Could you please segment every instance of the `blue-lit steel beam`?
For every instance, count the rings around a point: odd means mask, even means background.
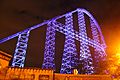
[[[65,46],[68,44],[69,44],[68,41],[72,41],[73,43],[72,52],[76,51],[76,48],[74,44],[74,40],[73,39],[80,41],[81,45],[80,50],[80,56],[81,56],[80,60],[83,60],[83,70],[85,70],[85,74],[91,74],[93,73],[92,60],[90,52],[89,47],[90,46],[94,48],[96,53],[95,53],[97,57],[96,59],[98,58],[103,59],[105,55],[106,57],[105,51],[106,45],[100,28],[97,22],[94,18],[89,12],[84,9],[79,8],[73,11],[68,13],[61,16],[57,16],[57,17],[51,19],[39,24],[24,30],[13,35],[3,39],[0,39],[0,44],[13,38],[19,36],[18,41],[14,56],[12,66],[14,66],[23,67],[24,65],[25,56],[27,47],[27,42],[26,40],[28,40],[28,36],[25,36],[25,34],[28,34],[29,36],[29,31],[36,29],[41,26],[42,26],[51,22],[56,28],[53,31],[53,33],[49,31],[46,33],[50,33],[49,32],[53,34],[53,36],[56,36],[55,35],[54,31],[58,31],[66,35],[66,37]],[[80,14],[85,14],[90,18],[91,22],[91,26],[93,37],[99,38],[95,36],[99,34],[95,34],[95,30],[97,30],[96,33],[99,33],[100,38],[95,40],[96,39],[92,39],[87,36],[86,31],[85,22],[83,17],[85,17],[82,15]],[[80,32],[75,31],[71,26],[73,26],[72,20],[73,20],[71,15],[76,12],[78,12],[78,21],[80,29]],[[50,58],[50,56],[48,57],[52,60],[50,61],[48,61],[49,65],[48,66],[45,62],[45,68],[54,68],[54,51],[54,47],[49,45],[51,43],[47,42],[50,40],[46,41],[46,47],[47,45],[50,46],[52,49],[53,47],[53,51],[51,52],[52,56]],[[67,17],[68,19],[68,21],[66,18],[66,24],[70,26],[67,29],[66,25],[64,25],[58,22],[56,22],[58,18],[59,19],[63,17]],[[45,46],[45,59],[48,59],[46,55],[47,55],[47,49],[49,53],[50,52],[50,48],[46,48]],[[68,50],[66,46],[64,49],[64,51],[67,51],[65,54],[67,54],[68,51],[67,50]],[[72,62],[65,62],[68,63],[74,63],[74,61],[70,60]],[[71,66],[70,65],[69,69],[74,66],[75,65]],[[49,39],[46,35],[46,40]],[[52,45],[54,45],[54,41],[53,39],[53,43]],[[71,73],[69,70],[67,73]],[[25,38],[25,40],[23,40],[24,36]],[[69,59],[72,57],[68,57]],[[22,40],[22,41],[20,40],[21,38]],[[101,39],[101,41],[98,40]],[[67,58],[67,55],[65,55],[66,56]],[[74,58],[76,55],[73,57]],[[68,18],[69,16],[70,18]],[[82,16],[82,20],[81,18]],[[52,38],[54,39],[56,38]],[[51,40],[50,42],[52,42]],[[69,48],[71,48],[70,46]],[[64,54],[63,55],[64,58]],[[67,65],[66,67],[68,67]]]
[[[44,60],[42,66],[43,69],[51,69],[55,70],[54,56],[55,52],[55,31],[56,33],[55,29],[55,25],[54,27],[50,21],[48,24],[48,25],[46,33],[46,38],[45,47],[44,56]]]
[[[96,74],[97,72],[97,71],[99,68],[99,63],[101,60],[105,60],[106,56],[105,50],[104,52],[102,49],[95,47],[94,50],[94,61],[95,59],[94,63]],[[94,21],[90,19],[91,28],[93,39],[94,41],[100,43],[100,39],[101,39],[100,33],[99,33],[97,28],[94,22],[92,22]]]
[[[68,32],[66,36],[65,37],[64,51],[63,54],[61,68],[60,73],[65,73],[69,74],[72,73],[73,69],[77,66],[78,62],[77,64],[78,60],[78,58],[76,57],[78,57],[75,43],[75,39],[71,37],[71,33]],[[71,13],[69,13],[69,14],[65,16],[65,28],[66,30],[70,30],[70,32],[72,28],[73,30],[73,17]]]
[[[82,37],[80,44],[80,64],[82,64],[82,71],[79,73],[86,74],[90,74],[94,73],[93,61],[92,58],[88,44],[88,42],[86,42],[87,38],[86,25],[85,24],[84,13],[80,11],[78,11],[78,21],[79,29],[79,33],[84,36],[84,40]]]
[[[101,49],[104,50],[104,49],[100,43],[96,42],[88,37],[83,36],[82,34],[72,29],[71,30],[67,30],[65,29],[65,25],[63,25],[63,24],[56,21],[53,22],[53,23],[56,27],[56,31],[60,32],[66,35],[69,35],[66,33],[70,33],[71,35],[70,36],[76,40],[80,41],[80,43],[82,39],[84,39],[86,43],[87,41],[88,45],[93,47],[94,49],[96,47]],[[85,40],[86,37],[88,39]]]
[[[15,51],[13,58],[12,67],[24,67],[24,63],[26,55],[26,52],[28,40],[30,30],[29,30],[25,32],[23,32],[20,34],[19,35],[18,40]]]
[[[7,37],[2,39],[0,39],[0,44],[9,40],[15,37],[16,37],[23,32],[29,30],[33,30],[38,28],[44,25],[49,23],[51,21],[59,19],[63,17],[65,17],[65,15],[67,15],[69,13],[74,13],[80,11],[84,13],[92,19],[95,24],[97,28],[100,33],[101,38],[103,43],[102,44],[105,49],[106,47],[106,46],[103,35],[102,34],[101,30],[97,22],[94,18],[87,10],[80,8],[79,8],[75,10],[67,13],[63,15],[59,16],[56,17],[49,20],[47,20],[44,22],[31,27],[26,29],[22,31]]]

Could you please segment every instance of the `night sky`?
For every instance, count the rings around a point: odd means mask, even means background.
[[[77,8],[83,8],[87,10],[92,14],[99,24],[102,30],[103,35],[105,39],[107,46],[106,53],[109,55],[114,54],[116,51],[116,49],[120,48],[120,1],[118,0],[0,0],[0,39],[4,38],[17,32],[21,31],[34,25],[40,23],[44,21],[60,15],[64,14]],[[30,67],[41,67],[43,56],[44,49],[45,31],[46,29],[43,25],[42,27],[32,31],[30,35],[30,39],[28,47],[27,56],[25,64],[26,67],[32,66]],[[8,41],[4,43],[0,44],[0,50],[1,50],[8,53],[9,54],[13,55],[17,40],[17,38],[15,38],[13,39]],[[56,46],[58,46],[62,49],[63,45],[57,43]],[[59,39],[65,36],[59,37],[59,35],[63,35],[59,33],[57,35],[57,39]],[[56,52],[59,54],[55,56],[58,58],[60,54],[60,53]],[[63,38],[62,40],[62,41],[64,42]],[[57,67],[60,66],[59,64]]]

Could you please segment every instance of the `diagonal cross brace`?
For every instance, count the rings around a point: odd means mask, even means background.
[[[65,29],[65,25],[59,22],[55,21],[53,21],[53,23],[56,27],[56,31],[63,33],[63,34],[68,35],[68,33],[72,34],[70,36],[75,39],[81,42],[81,38],[82,39],[86,42],[88,43],[88,45],[93,47],[96,48],[96,47],[101,49],[101,50],[105,52],[103,47],[101,46],[103,45],[97,42],[92,39],[90,39],[90,38],[85,36],[78,32],[72,29],[70,30],[72,31]],[[105,55],[105,54],[104,53],[104,55]]]

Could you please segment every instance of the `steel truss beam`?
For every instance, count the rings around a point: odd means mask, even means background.
[[[60,73],[72,73],[72,70],[76,67],[78,63],[76,62],[78,62],[78,58],[76,57],[78,57],[75,43],[75,39],[71,37],[71,33],[68,32],[66,36],[65,35],[65,40],[64,49],[62,61]],[[65,16],[65,29],[68,30],[74,29],[73,28],[73,17],[71,13],[69,13],[69,14]]]
[[[55,69],[54,57],[55,51],[55,31],[56,33],[55,28],[51,23],[52,22],[48,23],[48,25],[46,33],[46,37],[45,48],[44,55],[44,59],[42,67],[44,69]]]
[[[82,35],[86,38],[83,39],[82,37],[80,44],[80,64],[82,64],[83,68],[82,66],[82,70],[81,73],[84,74],[90,74],[94,73],[93,61],[90,51],[88,44],[88,42],[85,42],[87,38],[86,39],[87,35],[86,28],[84,16],[83,12],[79,11],[78,14],[78,21],[79,29],[79,33],[81,33],[81,35]]]
[[[12,67],[23,67],[24,65],[25,58],[26,54],[27,47],[28,39],[30,31],[31,30],[29,30],[24,32],[20,34],[19,35],[18,40],[15,51],[12,64]]]
[[[13,67],[17,66],[18,67],[24,67],[25,56],[26,54],[27,45],[29,34],[30,31],[40,27],[46,24],[48,25],[46,35],[45,49],[44,56],[44,61],[42,67],[45,68],[55,69],[54,57],[55,51],[55,32],[58,31],[66,35],[65,40],[66,38],[65,42],[63,56],[61,68],[61,73],[71,73],[72,67],[73,69],[75,65],[76,67],[78,63],[76,63],[78,59],[75,57],[77,56],[76,49],[75,40],[81,41],[80,42],[80,57],[79,61],[81,62],[83,66],[82,70],[83,70],[85,74],[90,74],[94,73],[93,60],[92,60],[89,48],[89,46],[93,47],[95,50],[95,55],[96,63],[98,63],[100,59],[104,60],[106,55],[105,51],[106,45],[100,28],[97,22],[94,18],[89,12],[84,9],[81,9],[79,8],[73,11],[68,13],[61,16],[56,17],[50,20],[48,20],[44,22],[29,28],[15,34],[6,38],[1,39],[0,42],[1,43],[2,43],[11,39],[15,37],[18,37],[18,41],[17,43],[15,52],[12,64]],[[84,18],[84,14],[85,14],[90,18],[90,22],[92,33],[93,39],[92,39],[87,36],[85,22]],[[74,13],[77,12],[78,14],[78,20],[79,28],[79,32],[74,30],[73,27],[72,14]],[[65,17],[65,25],[59,22],[56,21],[61,18],[62,18]],[[99,36],[101,37],[98,37]],[[69,43],[70,42],[72,43]]]

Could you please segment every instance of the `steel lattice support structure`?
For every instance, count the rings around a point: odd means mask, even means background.
[[[106,45],[100,28],[97,22],[94,18],[89,12],[84,9],[79,8],[71,12],[65,14],[46,21],[37,25],[31,27],[22,31],[7,37],[0,40],[0,44],[1,43],[5,42],[13,38],[18,37],[18,41],[16,47],[15,53],[13,59],[12,66],[15,67],[15,66],[20,67],[24,67],[25,55],[26,55],[27,45],[29,34],[30,31],[40,27],[47,24],[48,26],[46,32],[46,40],[45,45],[44,58],[42,68],[49,69],[54,69],[55,71],[55,64],[54,60],[55,50],[55,37],[56,31],[60,32],[65,35],[65,39],[64,50],[62,60],[61,68],[60,72],[63,73],[72,73],[72,69],[73,69],[80,64],[82,64],[82,70],[78,72],[84,74],[90,74],[95,73],[95,69],[99,67],[98,66],[97,64],[100,62],[98,61],[105,60],[106,53],[105,52]],[[92,37],[94,38],[89,38],[86,29],[86,25],[84,15],[85,14],[89,17],[92,34]],[[72,28],[76,26],[73,26],[73,13],[74,13],[77,12],[78,20],[79,31],[74,30],[74,29]],[[75,43],[75,39],[76,40],[80,42],[80,50],[79,54],[81,55],[78,55]],[[90,47],[94,48],[94,57],[95,61],[93,61],[93,60],[91,56]],[[57,21],[57,20],[62,18],[65,17],[65,24],[63,24]],[[95,62],[94,64],[96,64],[94,67],[93,63],[94,62]],[[78,60],[78,56],[80,57]]]
[[[44,59],[42,67],[44,69],[55,69],[54,57],[55,51],[55,34],[56,30],[55,32],[55,27],[53,26],[51,22],[49,23],[48,24],[48,25],[46,33],[46,39],[45,46]]]
[[[19,35],[18,40],[15,51],[12,64],[13,67],[23,67],[24,65],[24,64],[26,53],[27,46],[29,34],[30,30],[23,32],[20,34]]]
[[[85,37],[81,39],[80,46],[80,61],[83,66],[82,68],[82,72],[83,74],[87,73],[85,74],[90,74],[94,73],[94,69],[93,64],[92,55],[91,57],[89,46],[87,41],[86,43],[87,37],[87,35],[85,22],[84,17],[84,13],[80,11],[78,11],[78,19],[79,29],[79,33]]]
[[[95,70],[97,71],[99,67],[99,65],[98,65],[100,61],[101,60],[105,60],[105,52],[101,49],[95,47],[94,52],[94,57],[95,61],[94,62]],[[99,43],[100,43],[100,39],[101,40],[99,36],[100,36],[98,32],[98,30],[94,22],[92,22],[94,21],[90,19],[91,26],[92,34],[94,41],[98,42]]]
[[[77,66],[77,59],[78,61],[77,57],[77,55],[78,57],[75,43],[75,39],[71,37],[71,33],[67,32],[67,36],[66,34],[65,39],[64,49],[62,61],[60,73],[72,73],[73,68],[76,66]],[[71,31],[73,28],[73,17],[71,13],[69,15],[68,13],[65,17],[65,29]]]

